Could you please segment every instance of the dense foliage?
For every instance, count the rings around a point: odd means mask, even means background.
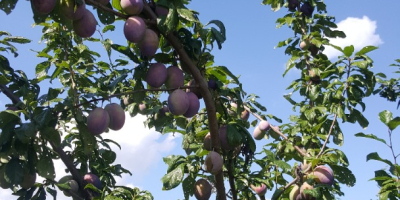
[[[386,80],[386,75],[372,73],[373,60],[367,55],[378,47],[367,46],[356,52],[352,45],[342,48],[329,43],[331,38],[346,37],[337,27],[334,17],[328,15],[327,8],[322,0],[263,0],[263,4],[284,14],[276,22],[278,27],[286,26],[294,32],[293,36],[277,43],[289,57],[284,75],[291,70],[301,70],[301,75],[288,86],[289,94],[283,97],[294,106],[289,122],[285,122],[271,114],[258,101],[258,96],[244,91],[238,78],[227,67],[214,65],[213,47],[221,48],[227,36],[223,22],[216,20],[205,23],[200,20],[197,12],[190,9],[189,0],[160,0],[156,1],[126,0],[31,0],[32,10],[35,23],[42,28],[42,40],[47,46],[35,53],[44,61],[35,65],[36,78],[28,79],[23,71],[14,69],[6,56],[19,56],[15,44],[30,43],[30,39],[14,36],[5,30],[0,32],[0,89],[12,102],[8,109],[0,112],[0,187],[11,190],[22,199],[45,199],[46,194],[56,196],[55,186],[74,199],[154,199],[149,192],[117,185],[114,177],[131,172],[115,162],[117,154],[111,148],[116,142],[103,138],[101,134],[110,130],[120,130],[125,120],[122,109],[132,116],[142,114],[147,116],[146,125],[164,134],[175,132],[183,134],[183,147],[188,155],[173,155],[163,158],[169,169],[162,178],[163,190],[169,190],[182,185],[185,199],[194,196],[198,199],[209,199],[214,186],[218,199],[265,199],[265,191],[273,191],[272,199],[335,199],[344,195],[340,186],[353,186],[357,180],[348,168],[349,162],[344,152],[337,148],[344,143],[341,123],[355,123],[364,128],[370,124],[362,112],[367,108],[364,99],[376,93],[391,101],[399,100],[399,79]],[[389,111],[384,111],[378,116],[387,127],[390,137],[388,142],[372,134],[357,133],[357,136],[374,139],[387,145],[393,153],[393,161],[381,158],[377,153],[368,154],[367,160],[381,161],[390,166],[390,170],[377,170],[375,179],[381,188],[379,199],[399,199],[399,167],[391,139],[392,132],[400,123],[400,117],[393,117]],[[123,28],[114,25],[117,20],[124,20],[124,35],[128,43],[116,45],[107,33]],[[60,180],[55,180],[54,160],[61,159],[71,175]],[[322,50],[330,45],[342,53],[336,60],[329,60]],[[0,8],[7,14],[11,13],[18,0],[0,1]],[[89,48],[94,43],[101,44],[109,57],[100,58],[99,50]],[[272,142],[265,144],[260,152],[256,152],[256,140],[270,138]],[[99,38],[92,37],[97,28],[96,20],[103,25]],[[57,82],[60,87],[51,87],[43,94],[44,85]],[[249,114],[255,115],[256,120],[248,122]],[[36,175],[46,179],[42,182],[36,182]],[[111,55],[116,53],[122,55],[115,60]],[[199,100],[203,100],[205,107],[200,109]],[[252,166],[258,166],[262,170],[252,171]],[[272,125],[268,120],[273,120],[281,125]],[[247,131],[254,126],[254,134]],[[228,180],[229,186],[223,184]]]

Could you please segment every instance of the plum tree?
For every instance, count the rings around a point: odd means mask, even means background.
[[[206,171],[210,173],[215,175],[216,174],[220,173],[222,170],[223,164],[223,160],[220,154],[214,151],[210,151],[208,155],[206,156],[204,166]]]
[[[54,9],[56,4],[56,0],[31,0],[32,7],[39,13],[44,15],[50,13]]]
[[[141,41],[143,39],[145,31],[146,31],[146,25],[142,18],[137,16],[130,16],[126,21],[124,25],[124,32],[125,38],[129,41],[133,43],[137,43]]]
[[[180,89],[175,89],[168,97],[168,108],[171,113],[175,115],[181,115],[185,114],[188,110],[190,105],[189,98],[187,94],[187,93]]]
[[[185,199],[196,198],[209,198],[207,191],[197,197],[195,183],[200,178],[211,180],[218,200],[226,200],[228,194],[232,200],[245,199],[254,199],[257,193],[262,200],[266,190],[273,190],[273,199],[314,199],[311,194],[318,194],[323,199],[335,199],[343,194],[339,187],[354,185],[355,179],[348,166],[345,155],[330,144],[341,146],[343,139],[339,121],[356,123],[365,128],[368,123],[358,105],[365,109],[364,98],[376,92],[375,83],[378,79],[371,70],[373,60],[366,55],[376,47],[369,46],[356,52],[353,46],[335,48],[342,54],[332,63],[324,52],[326,46],[333,45],[329,39],[346,36],[343,32],[331,29],[337,27],[334,17],[328,15],[324,1],[275,0],[261,1],[276,11],[286,6],[290,9],[277,21],[279,27],[289,27],[294,34],[278,44],[290,58],[285,73],[293,69],[299,70],[300,77],[296,77],[287,89],[291,91],[284,96],[293,106],[294,114],[285,122],[267,111],[257,94],[248,94],[240,77],[235,75],[229,66],[216,65],[213,53],[215,47],[221,49],[226,39],[226,28],[221,20],[213,20],[204,25],[198,12],[187,7],[191,1],[183,0],[166,1],[116,0],[57,0],[54,9],[43,0],[31,0],[34,25],[42,27],[42,40],[46,47],[33,51],[41,61],[36,63],[35,76],[25,75],[25,70],[17,69],[7,57],[11,53],[17,56],[15,43],[29,43],[29,39],[11,36],[7,31],[0,30],[0,90],[18,110],[18,114],[10,111],[0,111],[0,187],[10,188],[19,199],[29,199],[54,194],[54,185],[58,186],[65,194],[74,196],[76,191],[84,200],[92,199],[92,191],[85,189],[85,183],[92,183],[101,189],[94,195],[104,199],[153,199],[149,192],[121,185],[114,179],[130,172],[121,165],[116,163],[116,154],[110,146],[117,143],[98,135],[108,130],[120,130],[124,124],[124,109],[133,117],[139,114],[144,114],[146,128],[153,128],[161,133],[181,133],[182,145],[187,155],[173,155],[163,158],[168,168],[162,179],[163,190],[170,190],[182,184]],[[66,184],[54,184],[56,170],[54,164],[55,159],[60,159],[72,175]],[[35,185],[32,179],[23,183],[25,168],[45,180]],[[0,2],[0,9],[8,14],[18,0]],[[317,167],[313,170],[307,166],[291,165],[305,160]],[[119,33],[114,30],[121,30],[122,43],[110,32]],[[249,188],[250,183],[265,183],[258,188]],[[101,108],[105,101],[116,102],[121,102],[121,106],[113,103]],[[337,169],[344,178],[333,179]],[[199,115],[200,103],[201,96],[205,106]],[[104,47],[104,54],[92,44]],[[261,171],[254,171],[254,164],[262,167]],[[257,120],[248,122],[251,113]],[[267,132],[269,140],[255,141],[262,139]],[[318,9],[318,15],[313,16],[314,6]],[[313,187],[317,183],[312,192],[304,192]],[[353,84],[355,80],[360,81],[364,84]],[[253,136],[247,130],[254,128]],[[226,183],[230,186],[228,192],[225,187]],[[276,127],[269,123],[280,123]],[[322,165],[332,167],[326,170]],[[94,35],[98,27],[99,34]]]
[[[105,109],[98,107],[90,111],[90,112],[87,118],[87,125],[89,132],[90,132],[94,135],[98,135],[106,131],[109,126],[110,121],[110,117],[108,113]]]
[[[212,191],[212,187],[210,183],[205,179],[204,180],[203,178],[196,181],[195,186],[194,194],[197,200],[208,200],[210,198]]]
[[[137,15],[141,13],[144,5],[142,0],[121,0],[120,3],[122,10],[126,13],[130,15]]]
[[[115,131],[119,130],[124,126],[125,122],[125,113],[123,109],[120,105],[115,103],[111,103],[111,104],[106,105],[104,109],[106,110],[108,114],[110,119],[109,126],[108,126],[111,130],[115,130]]]
[[[152,30],[148,28],[145,31],[143,39],[138,43],[139,49],[140,49],[143,56],[151,57],[154,56],[158,48],[159,42],[159,38],[156,33]]]
[[[84,1],[82,1],[82,4],[76,3],[75,0],[64,0],[62,1],[61,2],[61,11],[63,15],[67,18],[71,20],[78,20],[82,18],[85,14],[87,12],[86,9],[86,5]]]
[[[189,101],[189,106],[187,110],[183,115],[184,116],[188,118],[190,118],[197,114],[200,107],[200,102],[197,96],[192,92],[188,92],[186,93]]]
[[[86,9],[83,11],[83,16],[79,19],[73,21],[73,28],[76,34],[81,37],[85,38],[90,37],[95,33],[97,24],[96,18],[94,16],[92,12]]]
[[[331,169],[326,166],[322,165],[319,165],[321,166],[317,166],[313,171],[312,174],[316,177],[315,180],[318,183],[330,185],[333,185],[334,181],[334,177],[333,172]]]
[[[166,87],[169,88],[175,88],[180,87],[184,85],[184,74],[182,70],[177,66],[169,66],[167,69],[167,79],[165,83]]]
[[[167,79],[167,69],[163,63],[152,63],[149,68],[145,79],[148,85],[149,85],[154,88],[158,88],[162,86],[165,82]]]

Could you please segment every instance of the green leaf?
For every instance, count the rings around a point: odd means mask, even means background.
[[[231,147],[235,147],[241,144],[242,138],[241,134],[236,128],[233,123],[227,125],[227,137],[228,143]]]
[[[376,140],[385,144],[387,144],[385,140],[380,138],[379,138],[373,134],[365,134],[360,132],[360,133],[355,134],[356,137],[361,137],[368,138]]]
[[[372,51],[378,49],[378,47],[374,46],[368,46],[364,47],[354,55],[359,56],[360,56]]]
[[[14,184],[20,184],[23,179],[24,175],[23,168],[19,159],[13,158],[6,164],[5,168],[4,177],[7,182]]]
[[[113,13],[106,11],[102,9],[97,9],[97,14],[99,19],[104,25],[108,25],[114,23],[115,19],[115,15]],[[112,10],[114,8],[110,5],[112,4],[108,4],[105,6]]]
[[[344,55],[347,57],[349,57],[353,54],[354,50],[354,46],[352,45],[348,46],[346,46],[343,51]]]
[[[51,142],[57,147],[59,147],[61,143],[61,138],[59,132],[55,129],[50,127],[46,127],[44,130],[40,131],[40,132],[44,139]]]
[[[383,111],[379,113],[379,117],[380,121],[388,126],[389,122],[391,121],[393,117],[392,118],[392,113],[390,111],[386,110]]]
[[[185,198],[185,199],[189,199],[189,196],[192,196],[194,193],[195,186],[196,180],[191,176],[189,176],[185,178],[182,183],[182,187]]]
[[[210,22],[206,24],[206,26],[210,24],[215,24],[220,29],[219,31],[213,27],[211,27],[211,32],[213,36],[217,43],[219,49],[223,48],[222,47],[222,43],[224,43],[226,39],[226,32],[224,24],[221,21],[217,20],[211,20]]]
[[[17,2],[19,1],[17,0],[4,0],[0,1],[0,9],[4,11],[7,15],[10,14],[15,7]]]
[[[119,11],[122,11],[122,9],[121,5],[120,0],[112,0],[111,4],[112,2],[112,7]]]
[[[55,177],[55,171],[54,166],[50,153],[46,152],[43,152],[39,158],[38,162],[37,160],[36,168],[39,175],[45,178],[54,179]]]
[[[361,127],[365,129],[366,128],[368,127],[369,123],[369,121],[363,116],[361,112],[355,109],[354,109],[352,113],[352,114],[356,117],[357,121]]]
[[[377,152],[373,152],[373,153],[368,154],[366,158],[367,158],[366,161],[373,160],[375,160],[383,162],[389,165],[389,166],[393,166],[393,165],[390,161],[386,159],[382,159]]]
[[[394,130],[399,124],[400,126],[400,117],[395,117],[395,118],[389,121],[388,126],[390,130]]]
[[[136,63],[140,63],[139,59],[134,55],[132,51],[128,47],[116,44],[112,44],[111,47],[113,49],[116,51],[117,51],[127,56],[133,61]]]
[[[178,8],[177,11],[180,17],[189,21],[194,22],[198,22],[198,21],[195,16],[193,12],[192,11],[185,8]]]
[[[170,190],[178,186],[182,181],[184,174],[184,168],[185,164],[182,164],[180,165],[172,171],[163,176],[161,180],[163,184],[163,190]]]

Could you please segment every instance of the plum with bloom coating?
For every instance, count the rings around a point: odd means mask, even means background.
[[[108,112],[102,108],[98,107],[96,108],[90,112],[87,118],[87,125],[89,132],[93,134],[94,135],[98,135],[104,132],[108,127],[110,122],[110,118]]]

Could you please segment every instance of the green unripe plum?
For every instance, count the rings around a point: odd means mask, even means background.
[[[229,144],[227,134],[228,134],[227,130],[227,126],[225,125],[224,125],[220,127],[219,132],[219,136],[220,142],[222,149],[229,151],[229,150],[233,150],[233,147]]]
[[[188,118],[190,118],[197,114],[200,107],[200,102],[198,97],[192,92],[187,92],[187,94],[189,101],[189,106],[188,110],[182,115]]]
[[[56,4],[56,0],[31,0],[31,3],[34,10],[40,14],[44,14],[43,15],[50,13],[54,9]]]
[[[82,4],[78,5],[75,4],[75,0],[63,0],[61,3],[61,11],[64,15],[67,18],[71,20],[77,20],[81,19],[84,15],[86,11],[86,4],[83,2]],[[76,6],[76,11],[75,9]]]
[[[291,191],[289,195],[289,200],[300,200],[301,198],[300,191],[300,187],[296,184],[295,184]]]
[[[195,87],[193,86],[196,86],[196,81],[194,80],[192,80],[188,82],[187,85],[188,86],[192,86],[194,87],[195,88],[186,88],[188,89],[185,91],[189,92],[193,92],[200,100],[202,97],[202,96],[199,88],[197,87]]]
[[[95,16],[89,10],[85,9],[84,13],[81,19],[73,21],[73,29],[78,36],[85,38],[91,37],[95,32],[96,30],[97,22]]]
[[[114,131],[120,130],[123,126],[125,122],[125,113],[123,109],[120,105],[115,103],[111,103],[111,104],[106,105],[104,109],[106,110],[110,118],[109,127],[112,130],[116,130]]]
[[[309,48],[310,44],[308,41],[302,41],[302,43],[301,41],[299,45],[300,49],[305,50],[307,50]]]
[[[214,151],[211,151],[206,157],[204,166],[206,171],[214,175],[215,175],[221,172],[222,170],[223,164],[223,160],[221,156],[221,155]]]
[[[154,56],[158,48],[159,42],[159,38],[157,34],[152,30],[150,29],[146,29],[143,39],[138,43],[138,45],[142,55],[145,56],[150,57]]]
[[[143,0],[121,0],[120,3],[122,10],[129,15],[137,15],[141,13],[144,7]]]
[[[162,86],[165,82],[167,79],[167,70],[164,64],[160,63],[153,63],[155,64],[151,64],[148,71],[145,79],[148,85],[149,85],[154,88],[158,88]]]
[[[124,32],[125,38],[129,41],[133,43],[137,43],[141,41],[143,39],[146,29],[146,25],[142,18],[137,16],[130,16],[126,21],[124,25]]]
[[[315,180],[317,183],[326,184],[332,186],[334,182],[334,178],[333,171],[329,168],[326,166],[321,166],[323,165],[319,166],[318,166],[314,169],[313,174],[316,178]]]
[[[209,133],[204,137],[203,144],[203,149],[210,151],[212,150],[212,145],[211,134]]]
[[[254,139],[259,140],[263,139],[265,135],[266,132],[265,131],[261,131],[258,126],[254,128],[253,135]]]
[[[166,87],[169,88],[176,88],[180,87],[184,85],[184,76],[183,72],[179,67],[175,66],[169,66],[167,69],[167,79],[165,83]]]
[[[104,132],[108,127],[110,122],[110,118],[108,113],[105,109],[98,107],[96,108],[90,112],[87,118],[87,124],[89,132],[93,134],[94,135],[98,135]]]
[[[265,184],[262,184],[259,186],[252,185],[250,186],[253,191],[258,195],[260,196],[264,196],[266,194],[267,190],[267,188]]]
[[[305,200],[313,200],[316,199],[312,196],[308,194],[303,193],[305,189],[313,189],[314,187],[306,182],[305,182],[301,185],[300,190],[300,194],[302,199]]]
[[[187,110],[188,110],[190,105],[189,98],[187,94],[187,93],[182,90],[178,89],[176,89],[169,95],[168,100],[168,108],[172,114],[177,115],[181,115],[185,114]]]
[[[212,187],[210,183],[205,179],[200,179],[196,181],[195,185],[194,194],[197,200],[208,200],[210,198],[212,191]]]

